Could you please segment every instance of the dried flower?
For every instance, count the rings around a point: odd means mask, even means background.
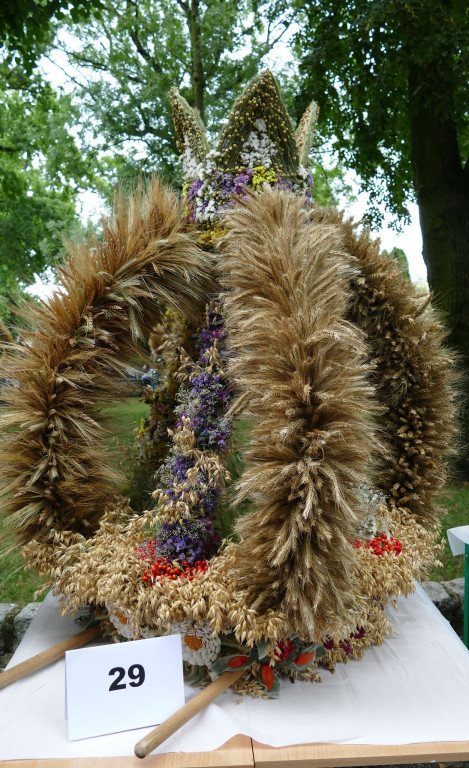
[[[198,666],[205,666],[210,669],[213,663],[218,656],[221,645],[221,639],[216,633],[215,635],[209,623],[198,624],[188,621],[172,624],[170,628],[172,634],[181,634],[182,652],[183,660]]]

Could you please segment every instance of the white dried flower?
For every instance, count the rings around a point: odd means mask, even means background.
[[[276,144],[272,142],[268,134],[266,123],[262,118],[255,121],[256,131],[251,131],[245,142],[243,143],[240,155],[244,167],[251,168],[262,165],[267,169],[273,166],[278,157],[278,150]]]
[[[141,631],[141,635],[142,639],[150,639],[154,637],[159,636],[157,631],[152,629],[149,629],[151,628],[147,626]]]
[[[193,665],[211,667],[213,663],[217,658],[221,647],[221,641],[219,636],[213,633],[211,625],[207,623],[199,624],[187,621],[172,624],[170,628],[172,634],[181,634],[182,650],[182,654],[183,660]]]
[[[131,623],[129,614],[117,607],[111,604],[106,606],[109,614],[109,619],[119,634],[120,635],[128,639],[134,639],[134,634],[131,629]]]
[[[369,514],[363,518],[357,531],[359,538],[366,539],[371,539],[375,537],[378,531],[378,524],[376,518],[373,514]]]
[[[382,492],[364,484],[357,487],[356,493],[361,503],[364,514],[357,531],[358,536],[361,538],[371,539],[379,533],[383,532],[389,535],[388,524],[386,520],[386,498]]]
[[[138,635],[131,628],[131,618],[130,614],[122,609],[111,604],[106,605],[110,620],[120,636],[130,640],[140,638],[147,639],[152,638],[161,634],[147,626],[138,629]]]
[[[188,136],[184,137],[185,148],[181,158],[183,167],[183,177],[186,179],[191,179],[196,178],[198,170],[199,164],[197,160],[192,151],[189,140]]]
[[[306,167],[301,164],[300,164],[298,168],[297,175],[300,178],[306,181],[308,178],[310,172]]]

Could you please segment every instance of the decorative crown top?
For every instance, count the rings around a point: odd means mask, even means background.
[[[302,119],[296,132],[281,97],[278,85],[270,70],[266,70],[251,80],[237,99],[220,134],[215,148],[211,148],[200,116],[174,88],[170,91],[178,148],[182,156],[184,188],[189,218],[199,222],[211,221],[234,196],[242,193],[242,188],[249,186],[255,189],[265,182],[311,196],[312,179],[307,167],[318,111],[316,103],[312,102]]]

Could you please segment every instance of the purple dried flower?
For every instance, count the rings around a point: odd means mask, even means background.
[[[291,191],[293,187],[292,181],[288,179],[283,179],[283,178],[279,176],[278,179],[276,186],[278,189],[286,191]]]
[[[220,309],[211,306],[206,322],[199,335],[197,346],[199,350],[199,371],[191,377],[189,389],[181,400],[180,416],[175,429],[181,429],[188,420],[195,437],[197,449],[221,452],[226,451],[231,432],[231,427],[226,415],[234,394],[223,372],[223,350],[226,334]],[[195,458],[190,454],[178,452],[173,452],[166,462],[165,468],[169,474],[164,495],[169,502],[174,502],[181,498],[185,498],[188,491],[193,493],[191,505],[191,518],[183,521],[164,523],[157,535],[157,547],[159,555],[172,559],[185,559],[189,562],[209,557],[219,540],[214,534],[212,518],[216,513],[221,494],[221,486],[204,470],[199,470],[195,477],[188,480],[188,470],[195,466]],[[210,353],[216,343],[219,353],[219,363],[209,363]]]
[[[220,541],[219,537],[214,533],[212,520],[202,517],[181,522],[171,522],[163,524],[156,537],[156,544],[158,555],[169,559],[186,560],[191,564],[200,559],[208,559],[216,548]]]
[[[189,202],[193,202],[197,196],[197,194],[204,183],[202,181],[198,179],[198,180],[194,181],[190,186],[187,193],[187,199]]]

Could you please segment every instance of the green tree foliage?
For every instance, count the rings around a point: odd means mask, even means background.
[[[356,171],[371,199],[371,213],[377,221],[380,216],[377,204],[381,202],[398,218],[408,218],[406,204],[414,195],[418,203],[423,242],[423,255],[427,267],[429,284],[447,319],[450,343],[459,353],[462,366],[469,372],[469,103],[468,98],[469,44],[469,4],[465,0],[308,0],[296,2],[304,17],[295,43],[302,59],[300,69],[303,79],[303,105],[313,93],[321,106],[321,129],[331,136],[341,161]],[[465,445],[469,447],[469,408],[467,402],[463,413]],[[467,449],[461,453],[461,467],[469,477],[469,453]]]
[[[177,184],[181,175],[168,95],[170,88],[176,85],[189,103],[198,109],[212,138],[216,135],[237,94],[264,65],[265,60],[291,30],[298,13],[287,0],[227,0],[221,4],[218,0],[119,0],[115,2],[105,2],[100,17],[83,24],[71,24],[66,35],[62,24],[58,29],[55,55],[66,53],[75,98],[83,114],[84,139],[99,148],[111,181],[133,180],[138,176],[159,171],[171,184]],[[313,154],[316,199],[325,205],[334,204],[338,194],[347,195],[349,191],[340,165],[325,172],[318,147],[323,143],[319,138]],[[276,69],[290,111],[300,82],[292,70],[288,66]]]
[[[59,29],[56,45],[68,57],[75,86],[75,94],[87,119],[86,128],[93,131],[95,141],[102,151],[112,156],[121,178],[158,169],[174,182],[176,157],[175,138],[171,122],[168,92],[175,85],[191,105],[197,108],[209,131],[219,129],[219,122],[226,114],[239,90],[258,70],[263,59],[283,37],[296,13],[285,0],[228,0],[222,3],[217,0],[118,0],[104,0],[100,18],[70,27],[71,37]]]
[[[0,66],[0,303],[5,314],[5,296],[33,281],[35,273],[39,274],[57,259],[62,249],[61,237],[77,225],[76,198],[80,186],[88,186],[93,177],[70,132],[78,116],[69,96],[59,95],[38,76],[28,76],[18,67],[8,67],[4,61]]]
[[[299,3],[303,11],[303,20],[296,41],[303,84],[297,107],[299,113],[313,92],[320,104],[320,126],[333,140],[333,147],[347,166],[353,168],[360,177],[363,190],[371,193],[371,212],[375,221],[383,216],[375,203],[385,202],[387,209],[398,218],[408,217],[406,203],[412,194],[413,176],[412,162],[411,115],[422,110],[433,110],[436,119],[453,121],[462,157],[467,155],[469,144],[467,87],[469,59],[469,6],[465,0],[350,0],[309,0]],[[418,66],[419,83],[410,83],[411,72]]]
[[[50,38],[52,20],[62,19],[68,16],[75,21],[85,18],[92,12],[96,13],[100,6],[100,0],[15,0],[11,3],[6,0],[0,4],[0,51],[6,52],[9,59],[19,58],[27,71],[31,71],[37,58]]]

